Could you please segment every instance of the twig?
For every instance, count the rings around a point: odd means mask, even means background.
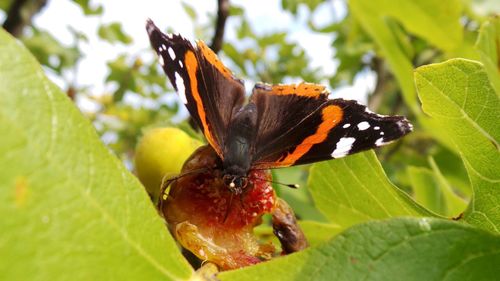
[[[381,58],[375,56],[372,60],[372,64],[371,68],[376,72],[377,77],[376,84],[375,88],[373,92],[369,97],[369,101],[368,106],[372,111],[376,111],[379,107],[382,102],[383,95],[387,89],[387,82],[391,79],[391,75],[385,67],[384,62]]]
[[[47,5],[48,0],[14,0],[11,4],[9,8],[7,13],[7,17],[3,24],[3,28],[10,33],[15,37],[20,37],[23,31],[26,26],[31,24],[31,21],[34,15],[41,11],[42,8]]]
[[[229,0],[218,0],[218,6],[217,17],[214,36],[213,37],[211,45],[211,49],[216,53],[220,51],[222,47],[225,28],[225,24],[228,16],[229,16],[229,9],[230,7]]]

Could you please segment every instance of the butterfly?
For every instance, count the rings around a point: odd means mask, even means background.
[[[208,142],[218,155],[224,181],[230,190],[238,194],[245,188],[248,171],[255,169],[265,169],[285,167],[339,158],[355,153],[384,145],[402,137],[412,131],[412,126],[403,116],[385,116],[374,113],[354,100],[330,99],[325,86],[309,83],[303,83],[292,85],[273,85],[258,83],[254,86],[249,101],[245,103],[245,90],[243,81],[235,77],[210,48],[202,41],[198,41],[194,44],[179,35],[162,33],[152,21],[148,19],[146,27],[152,47],[157,52],[159,62],[190,114],[202,131]]]

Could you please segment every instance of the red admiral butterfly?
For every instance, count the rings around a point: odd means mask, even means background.
[[[352,100],[336,99],[329,99],[329,94],[324,86],[307,83],[302,83],[295,85],[271,85],[260,83],[255,85],[249,102],[245,104],[245,91],[243,82],[234,77],[232,73],[202,41],[198,41],[195,46],[179,35],[163,34],[150,19],[146,27],[153,49],[158,53],[159,61],[182,101],[186,106],[192,117],[202,130],[208,142],[220,158],[220,168],[226,185],[238,195],[245,188],[247,173],[252,169],[265,169],[304,164],[342,157],[361,151],[384,145],[409,133],[413,127],[403,116],[384,116],[373,113],[364,106]]]

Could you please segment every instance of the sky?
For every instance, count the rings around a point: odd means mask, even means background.
[[[66,44],[71,44],[72,36],[68,29],[68,25],[86,34],[90,42],[81,44],[84,57],[78,65],[78,76],[70,79],[80,85],[89,86],[93,93],[104,93],[111,90],[105,88],[104,81],[108,70],[106,63],[114,59],[121,53],[143,53],[145,60],[155,59],[152,52],[142,52],[150,47],[144,25],[147,18],[151,18],[162,29],[169,27],[188,38],[194,39],[193,28],[191,20],[182,7],[181,1],[165,1],[153,0],[131,1],[110,0],[102,1],[90,1],[94,4],[100,4],[104,6],[104,13],[99,16],[85,16],[77,5],[68,0],[49,1],[46,8],[34,18],[34,24],[39,27],[50,31],[57,39]],[[297,18],[281,11],[279,0],[255,1],[234,0],[230,2],[242,7],[257,33],[263,33],[275,30],[286,30],[289,38],[303,46],[311,61],[311,66],[320,68],[323,73],[334,75],[338,62],[332,59],[334,51],[331,46],[331,35],[314,34],[308,30],[306,23],[308,9],[299,9],[299,14]],[[366,94],[374,88],[375,74],[366,72],[356,78],[354,85],[330,90],[335,96],[358,100],[366,104]],[[110,44],[102,41],[97,35],[98,24],[116,22],[122,23],[124,31],[128,33],[133,39],[132,45]],[[320,25],[331,22],[332,18],[340,18],[344,16],[346,9],[342,1],[334,0],[323,3],[314,14],[315,23]],[[200,17],[200,22],[205,23],[209,21],[207,13],[216,11],[216,0],[196,0],[187,2],[194,6]],[[225,38],[234,39],[236,22],[229,17],[227,22]],[[59,85],[63,83],[52,76]],[[265,9],[262,5],[258,2],[265,3]],[[254,83],[259,81],[250,81]]]

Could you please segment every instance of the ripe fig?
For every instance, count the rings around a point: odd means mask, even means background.
[[[293,241],[294,247],[282,245],[286,253],[304,248],[307,244],[301,231],[298,227],[292,209],[278,199],[271,185],[271,173],[267,170],[251,170],[248,175],[248,183],[241,194],[237,194],[230,190],[223,180],[223,176],[220,168],[220,160],[214,150],[209,146],[203,146],[194,152],[184,165],[180,177],[176,178],[159,200],[159,208],[168,223],[170,230],[181,245],[203,261],[209,261],[215,263],[223,270],[238,268],[258,263],[270,259],[277,254],[273,244],[261,243],[253,233],[253,228],[262,223],[262,215],[279,211],[273,218],[273,224],[279,225],[279,229],[293,229],[293,231],[281,231],[279,240],[286,243]]]

